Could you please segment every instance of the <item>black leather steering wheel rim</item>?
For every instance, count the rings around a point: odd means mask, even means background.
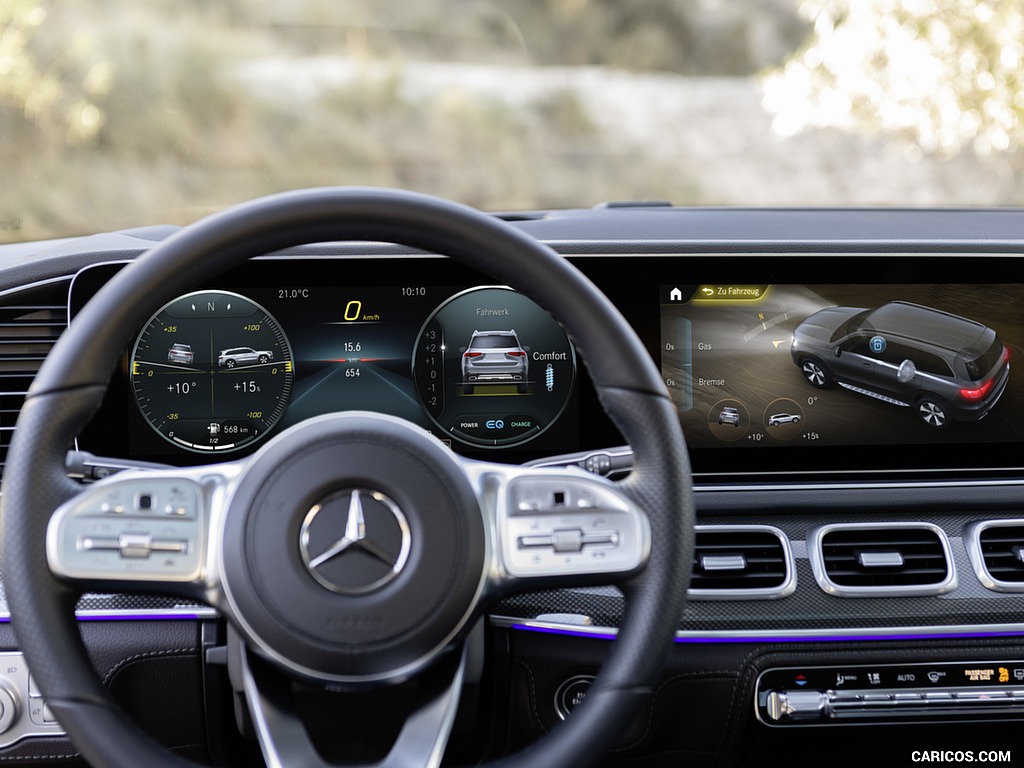
[[[532,298],[564,325],[590,371],[602,404],[634,450],[634,468],[621,488],[649,513],[653,544],[646,570],[626,583],[627,609],[619,635],[586,702],[568,721],[528,750],[502,761],[502,765],[561,766],[595,758],[610,749],[636,707],[650,692],[681,616],[689,577],[693,514],[689,467],[676,413],[648,352],[616,309],[585,277],[548,247],[500,221],[463,206],[422,195],[379,189],[326,188],[281,194],[247,203],[188,226],[138,259],[103,288],[71,324],[36,377],[20,416],[8,456],[2,495],[4,574],[15,634],[32,671],[49,704],[87,760],[104,765],[188,765],[164,751],[127,721],[90,669],[72,611],[80,591],[54,577],[47,566],[44,541],[49,514],[78,490],[64,472],[64,450],[98,406],[120,353],[156,306],[199,285],[202,280],[248,258],[303,243],[348,240],[393,242],[450,256],[495,276]]]

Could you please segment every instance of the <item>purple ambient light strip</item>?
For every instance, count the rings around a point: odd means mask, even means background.
[[[77,621],[161,621],[172,620],[195,621],[205,617],[201,616],[197,613],[179,612],[150,612],[128,613],[109,613],[89,612],[91,613],[76,614]],[[7,615],[0,615],[0,624],[6,624],[11,622],[11,617]]]
[[[814,636],[794,635],[735,637],[675,637],[674,642],[678,644],[772,643],[853,642],[896,641],[1020,637],[1024,636],[1024,631],[991,631],[987,632],[971,631],[958,632],[954,631],[946,631],[937,633],[875,634],[865,630],[864,634],[848,635],[818,635]],[[613,640],[617,636],[615,632],[601,631],[588,632],[550,627],[539,627],[522,624],[511,624],[511,628],[515,630],[603,640]]]

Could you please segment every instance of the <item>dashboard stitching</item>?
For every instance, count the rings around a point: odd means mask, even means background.
[[[737,733],[740,725],[741,717],[740,712],[742,708],[737,708],[737,699],[741,691],[747,687],[746,678],[754,673],[748,668],[756,657],[763,652],[756,647],[745,656],[738,666],[738,671],[728,706],[728,719],[731,726],[723,731],[717,750],[716,765],[725,765],[724,756],[728,754],[730,743],[730,735]]]
[[[178,648],[174,649],[143,652],[120,660],[110,669],[104,677],[102,682],[105,687],[110,684],[114,677],[130,665],[136,662],[154,658],[164,658],[192,656],[196,653],[196,648]]]
[[[529,697],[530,705],[534,719],[537,724],[546,734],[550,729],[546,727],[540,715],[537,703],[536,689],[534,676],[531,668],[526,663],[519,660],[513,660],[513,664],[522,668],[525,672],[528,679]]]
[[[646,709],[644,726],[641,732],[632,740],[615,748],[614,752],[623,752],[638,747],[648,736],[653,725],[654,713],[656,711],[659,697],[663,695],[664,691],[674,683],[684,680],[691,680],[712,679],[725,677],[736,679],[741,675],[734,670],[703,670],[699,672],[691,672],[679,673],[664,680],[653,693],[650,704]]]

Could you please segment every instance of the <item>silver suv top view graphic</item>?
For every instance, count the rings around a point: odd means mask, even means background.
[[[494,383],[516,383],[518,392],[523,393],[527,392],[528,358],[527,351],[522,347],[514,329],[506,330],[474,331],[469,344],[462,355],[462,378],[464,394],[473,394],[475,384]]]
[[[815,312],[795,328],[790,354],[806,380],[815,387],[826,388],[835,383],[847,389],[899,406],[912,407],[926,426],[945,429],[951,421],[977,421],[987,415],[1003,393],[1009,377],[1009,352],[993,330],[978,322],[929,307],[897,301],[873,308],[832,307]]]
[[[192,365],[194,358],[193,352],[189,344],[177,343],[172,345],[168,351],[167,360],[170,363],[178,363],[186,365]]]
[[[266,363],[273,359],[273,352],[268,350],[257,350],[247,347],[237,347],[219,351],[217,362],[218,366],[232,368],[238,366],[242,366],[260,364]]]
[[[736,407],[724,406],[718,416],[718,424],[729,424],[735,427],[740,425],[740,415]]]

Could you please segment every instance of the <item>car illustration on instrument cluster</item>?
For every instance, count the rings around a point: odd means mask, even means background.
[[[217,362],[220,367],[233,368],[237,366],[264,364],[273,359],[273,352],[269,350],[258,350],[248,347],[236,347],[219,351]]]
[[[190,345],[181,343],[177,343],[172,345],[168,351],[167,360],[170,363],[178,363],[186,365],[191,365],[194,359],[194,355]]]
[[[735,427],[738,427],[740,423],[740,417],[738,409],[735,407],[727,406],[722,408],[722,409],[718,416],[718,424],[729,424]]]
[[[834,384],[894,405],[913,408],[921,420],[931,428],[942,429],[954,421],[976,421],[988,414],[1005,390],[1009,377],[1009,352],[992,329],[979,322],[922,305],[895,300],[875,308],[830,307],[812,314],[795,328],[791,346],[792,359],[810,385],[824,389]]]
[[[768,425],[772,427],[778,426],[782,424],[798,424],[801,420],[800,415],[785,413],[777,413],[769,417],[768,421]]]
[[[476,384],[494,384],[515,383],[519,393],[527,392],[528,358],[527,352],[521,344],[514,329],[500,330],[474,331],[469,343],[462,355],[462,371],[463,393],[472,395]]]

